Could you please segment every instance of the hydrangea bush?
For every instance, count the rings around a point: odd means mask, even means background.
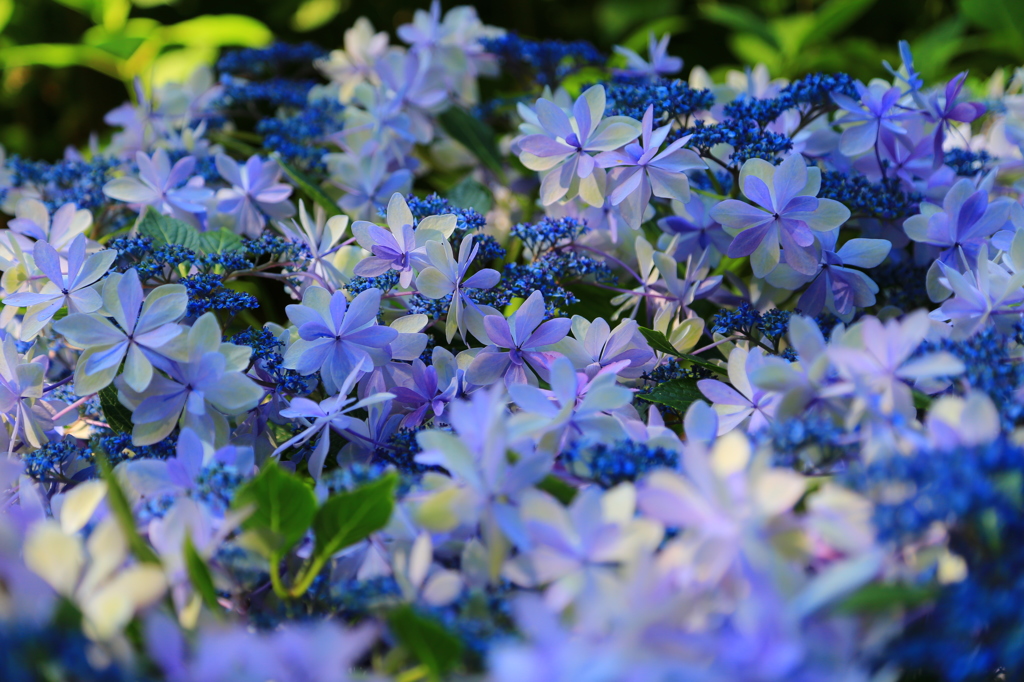
[[[669,37],[652,36],[647,56],[619,47],[610,58],[586,43],[530,40],[481,23],[470,6],[442,12],[437,2],[391,36],[359,19],[335,51],[288,44],[227,54],[212,73],[144,93],[110,113],[111,136],[54,164],[7,157],[1,170],[0,327],[0,679],[9,680],[297,681],[481,679],[495,682],[996,680],[1024,677],[1024,554],[1018,546],[1024,527],[1024,185],[1024,78],[924,84],[907,47],[868,84],[839,73],[772,81],[762,67],[719,81],[667,54]]]

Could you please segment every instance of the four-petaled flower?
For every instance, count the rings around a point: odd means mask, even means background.
[[[284,219],[294,214],[294,208],[288,200],[294,190],[290,185],[279,182],[282,171],[276,161],[270,160],[264,161],[257,155],[251,156],[243,166],[226,154],[219,154],[214,158],[218,172],[232,186],[217,191],[218,211],[235,216],[235,232],[254,238],[259,236],[266,224],[266,216],[276,219]]]
[[[339,291],[331,294],[321,287],[313,286],[305,291],[301,304],[286,306],[286,313],[298,329],[299,339],[293,342],[285,352],[284,367],[296,370],[305,376],[320,370],[324,386],[331,395],[337,393],[353,370],[370,371],[374,365],[390,360],[389,344],[399,336],[397,330],[376,323],[382,294],[379,289],[369,289],[362,292],[349,303],[344,292]]]
[[[816,198],[821,182],[820,171],[815,167],[807,168],[800,154],[792,154],[777,167],[760,159],[751,159],[744,163],[740,175],[740,186],[743,192],[755,205],[732,199],[724,201],[714,208],[710,215],[735,237],[726,254],[733,258],[748,256],[755,276],[763,278],[780,263],[780,241],[786,263],[802,274],[813,275],[819,261],[814,250],[815,233],[836,229],[850,217],[850,211],[838,201]]]

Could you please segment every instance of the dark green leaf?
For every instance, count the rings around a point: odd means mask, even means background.
[[[897,608],[920,606],[935,598],[938,592],[938,588],[934,586],[919,586],[903,584],[894,584],[874,583],[862,587],[842,601],[838,606],[838,610],[849,613],[865,613],[886,611]]]
[[[289,179],[305,194],[314,202],[324,208],[328,217],[336,215],[341,212],[337,204],[312,180],[303,173],[285,161],[279,153],[275,152],[270,155],[278,164]]]
[[[437,621],[418,614],[407,604],[396,609],[389,615],[388,622],[390,629],[401,644],[417,657],[420,662],[428,668],[432,680],[440,680],[460,662],[463,649],[462,642]]]
[[[560,501],[563,505],[569,505],[576,496],[578,489],[554,475],[550,474],[536,484],[537,488],[551,495]]]
[[[675,379],[659,384],[648,394],[638,394],[638,397],[649,402],[660,404],[671,408],[682,414],[686,411],[694,401],[703,399],[703,395],[697,387],[697,382],[693,379]]]
[[[504,183],[505,176],[500,154],[495,139],[495,134],[488,125],[460,107],[453,106],[438,116],[438,121],[448,134],[466,147]]]
[[[913,401],[915,408],[925,410],[929,408],[934,400],[931,397],[917,389],[913,389],[912,392]]]
[[[268,460],[257,476],[238,489],[232,504],[234,508],[253,506],[253,512],[246,520],[242,527],[258,531],[262,537],[273,539],[275,553],[284,554],[300,540],[309,528],[316,513],[316,498],[311,488],[297,476],[280,468],[274,460]]]
[[[457,208],[471,208],[482,214],[486,214],[493,207],[493,195],[487,187],[469,177],[467,177],[447,192],[447,199]]]
[[[131,433],[133,428],[131,411],[121,404],[118,398],[118,392],[115,386],[109,385],[99,391],[100,405],[107,424],[118,434]]]
[[[216,590],[209,567],[194,546],[191,536],[187,534],[184,542],[183,551],[186,569],[190,580],[193,586],[201,596],[205,604],[215,613],[219,613],[222,607],[218,603]]]
[[[207,254],[218,254],[242,250],[243,246],[243,242],[240,236],[222,227],[220,230],[209,232],[200,233],[199,237],[200,241],[200,249]]]
[[[139,234],[152,238],[155,246],[162,246],[170,244],[176,244],[192,250],[198,250],[200,245],[199,234],[195,228],[184,222],[171,217],[162,215],[152,208],[147,208],[138,229]]]
[[[384,527],[390,519],[394,503],[394,496],[398,481],[397,474],[389,473],[381,478],[352,491],[331,496],[316,513],[313,524],[316,541],[314,557],[323,559],[363,539]]]
[[[107,484],[107,502],[111,512],[118,521],[132,551],[136,558],[143,563],[161,564],[159,558],[151,547],[141,536],[138,532],[129,501],[120,484],[103,450],[97,447],[94,454],[102,478]]]
[[[696,356],[682,353],[675,349],[663,333],[644,327],[639,327],[639,330],[654,350],[672,355],[708,369],[722,375],[727,375],[727,370],[720,366]]]
[[[878,0],[829,0],[821,5],[815,13],[815,26],[809,41],[819,44],[825,43],[848,28],[875,4]]]

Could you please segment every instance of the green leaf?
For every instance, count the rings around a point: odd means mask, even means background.
[[[108,507],[118,521],[132,551],[135,556],[140,562],[160,564],[160,559],[152,548],[139,534],[129,501],[120,484],[105,454],[100,447],[93,453],[102,478],[107,484],[107,499]]]
[[[663,333],[644,327],[639,327],[639,330],[654,350],[675,356],[723,375],[727,375],[727,371],[725,368],[693,355],[679,352],[669,341]]]
[[[917,409],[925,410],[929,408],[934,400],[931,397],[917,389],[912,389],[912,395],[914,406]]]
[[[186,569],[190,580],[193,586],[198,592],[209,609],[215,613],[220,613],[222,608],[218,602],[216,590],[209,567],[194,546],[191,535],[186,534],[183,551]]]
[[[563,504],[568,506],[576,496],[578,489],[554,475],[549,474],[536,484],[536,488],[545,492],[553,496]]]
[[[876,613],[904,607],[914,607],[922,605],[930,601],[936,597],[939,590],[937,586],[918,586],[899,583],[894,584],[874,583],[865,586],[856,591],[838,604],[838,610],[848,613]]]
[[[107,424],[109,424],[112,430],[119,434],[129,434],[133,431],[132,412],[122,405],[118,399],[118,392],[115,386],[109,384],[98,392],[101,408]]]
[[[496,175],[501,182],[505,182],[505,175],[500,153],[496,144],[494,132],[488,125],[460,107],[452,106],[437,117],[443,129],[453,138],[465,146],[486,166]]]
[[[448,191],[447,198],[454,207],[461,208],[472,208],[481,214],[485,214],[493,207],[493,195],[488,188],[470,177],[466,177]]]
[[[313,524],[316,541],[314,560],[324,561],[335,553],[364,539],[372,533],[382,529],[389,521],[394,505],[394,496],[398,481],[397,474],[392,472],[373,482],[351,491],[331,496],[316,513]]]
[[[139,234],[152,238],[155,246],[162,246],[172,244],[179,245],[194,251],[200,248],[200,239],[198,231],[189,224],[171,217],[163,215],[151,208],[147,208],[138,228]]]
[[[420,615],[408,605],[403,605],[392,612],[388,618],[389,627],[399,642],[412,653],[430,672],[430,678],[435,681],[440,680],[458,665],[462,657],[463,645],[460,639],[451,633],[442,625],[433,619]]]
[[[274,460],[268,460],[257,476],[238,489],[232,505],[235,509],[252,506],[254,510],[244,523],[243,528],[255,530],[271,542],[275,553],[284,554],[301,539],[309,528],[316,513],[316,498],[311,488],[297,476],[280,468]]]
[[[703,395],[698,388],[696,380],[683,378],[675,379],[659,384],[648,394],[638,394],[637,397],[649,402],[667,406],[675,410],[681,414],[685,412],[694,401],[703,399]]]
[[[815,27],[809,41],[818,44],[827,42],[842,32],[855,22],[875,4],[878,0],[828,0],[814,12]]]
[[[278,152],[273,152],[269,155],[275,160],[289,179],[314,202],[324,208],[329,218],[340,213],[338,205],[312,180],[303,173],[285,161]]]
[[[239,14],[225,14],[215,15],[207,14],[164,27],[162,34],[164,41],[169,44],[218,47],[228,45],[251,47],[264,47],[273,41],[273,33],[265,24],[254,18]]]
[[[216,231],[199,233],[200,249],[207,254],[217,254],[242,250],[243,246],[243,242],[240,236],[225,228],[222,228]]]
[[[749,33],[757,36],[770,46],[776,49],[780,47],[776,37],[769,28],[768,23],[761,17],[752,11],[741,6],[706,3],[702,3],[699,7],[699,11],[703,18],[737,32]]]

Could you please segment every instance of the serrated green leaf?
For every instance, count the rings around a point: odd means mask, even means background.
[[[303,173],[285,161],[278,152],[273,152],[270,156],[276,161],[286,175],[297,187],[301,191],[317,204],[324,208],[328,217],[337,215],[341,212],[337,204],[319,187]]]
[[[232,504],[235,509],[251,506],[253,511],[243,524],[243,528],[268,531],[262,536],[276,541],[275,553],[283,555],[301,539],[309,528],[316,513],[316,498],[311,488],[297,476],[280,468],[274,460],[268,460],[257,476],[238,489]]]
[[[467,177],[448,191],[447,198],[454,207],[461,208],[471,208],[482,214],[486,214],[493,207],[493,195],[487,187],[469,177]]]
[[[111,384],[100,390],[98,394],[102,411],[108,425],[118,434],[131,434],[133,427],[131,411],[122,405],[118,399],[118,390]]]
[[[198,231],[189,224],[171,217],[163,215],[151,208],[147,208],[138,228],[138,233],[151,238],[156,246],[162,246],[172,244],[179,245],[194,251],[200,249],[200,239]]]
[[[439,681],[458,665],[462,658],[463,645],[460,639],[451,633],[441,624],[433,619],[420,615],[409,606],[405,605],[394,610],[388,617],[389,628],[401,644],[413,654],[429,671],[431,680]]]
[[[199,237],[200,241],[200,250],[207,254],[218,254],[242,250],[243,246],[243,242],[240,236],[225,228],[222,228],[216,231],[200,233]]]
[[[494,131],[485,123],[460,107],[452,106],[437,117],[443,129],[454,139],[466,147],[504,183],[505,175],[500,153],[496,144]]]
[[[146,563],[161,564],[160,559],[152,548],[139,534],[129,501],[121,486],[105,453],[98,447],[93,453],[102,478],[107,484],[107,503],[110,510],[117,520],[135,557],[141,562]]]
[[[694,401],[703,399],[703,395],[698,388],[696,380],[683,378],[675,379],[656,385],[650,394],[638,394],[637,397],[649,402],[667,406],[680,413],[684,413]]]
[[[208,608],[215,613],[219,613],[221,609],[217,599],[217,593],[210,570],[204,559],[200,556],[193,543],[191,535],[186,534],[183,546],[183,552],[186,569],[190,580],[193,586],[200,595]]]
[[[389,473],[381,478],[354,490],[332,496],[317,510],[313,523],[316,540],[314,559],[324,561],[335,553],[364,539],[372,533],[382,529],[389,521],[394,505],[394,496],[398,481],[396,473]]]
[[[639,326],[639,330],[654,350],[672,355],[708,369],[722,375],[727,375],[727,371],[725,368],[693,355],[682,353],[675,348],[664,334],[655,330]]]

